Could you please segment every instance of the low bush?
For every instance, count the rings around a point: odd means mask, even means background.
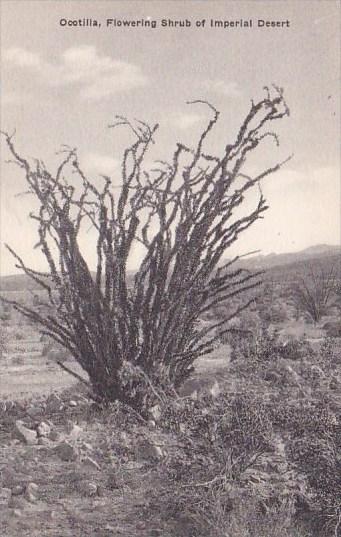
[[[326,340],[314,349],[307,341],[293,341],[283,344],[277,334],[264,329],[246,336],[237,331],[232,332],[232,349],[235,354],[229,370],[231,377],[238,379],[239,385],[235,393],[222,393],[216,398],[207,396],[194,400],[188,398],[170,402],[162,407],[160,422],[162,429],[175,435],[177,448],[168,456],[165,466],[164,492],[155,499],[167,512],[169,517],[181,519],[181,525],[174,530],[176,535],[206,535],[219,537],[232,536],[333,537],[338,534],[341,500],[341,446],[340,409],[338,395],[330,386],[331,379],[337,375],[341,353],[333,340]],[[243,381],[245,390],[239,391]]]
[[[163,494],[154,499],[169,519],[181,519],[181,527],[176,529],[177,535],[195,535],[224,537],[226,535],[258,537],[260,533],[255,533],[257,527],[264,527],[264,535],[268,535],[276,520],[276,535],[289,536],[288,529],[291,523],[291,510],[295,511],[296,496],[301,489],[294,468],[281,478],[272,468],[286,468],[285,460],[276,450],[276,439],[269,409],[261,397],[246,393],[225,394],[216,398],[204,397],[198,400],[185,399],[170,403],[162,408],[160,423],[163,430],[175,434],[177,449],[168,455],[165,465],[166,477]],[[290,517],[287,510],[290,504]]]
[[[0,330],[0,357],[2,357],[3,353],[7,351],[6,350],[7,337],[4,330],[1,327]]]

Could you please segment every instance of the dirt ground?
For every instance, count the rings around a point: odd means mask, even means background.
[[[38,337],[34,338],[30,337],[26,338],[24,337],[18,341],[9,339],[6,342],[6,349],[2,356],[1,365],[0,399],[7,398],[17,399],[33,395],[39,395],[48,393],[55,390],[60,390],[71,385],[75,382],[72,377],[65,372],[56,364],[41,355],[43,346]],[[68,365],[79,373],[80,369],[77,364],[70,362]]]
[[[0,399],[21,399],[37,395],[41,395],[62,390],[71,386],[77,381],[57,365],[54,361],[42,356],[43,344],[40,340],[38,333],[34,333],[34,329],[21,328],[14,333],[11,328],[7,327],[6,347],[1,360]],[[199,374],[214,370],[225,368],[229,360],[229,349],[228,345],[222,345],[207,357],[200,358],[197,362],[197,369]],[[72,358],[64,363],[69,368],[86,379],[86,374]],[[14,338],[19,335],[20,339]]]
[[[9,505],[0,504],[0,534],[6,537],[133,537],[139,535],[145,537],[160,536],[167,537],[167,529],[163,523],[161,529],[157,516],[149,520],[146,514],[148,499],[156,488],[163,485],[157,464],[132,458],[120,461],[110,447],[111,439],[117,436],[117,431],[95,421],[84,420],[80,407],[72,408],[66,405],[62,411],[55,413],[42,412],[33,418],[24,414],[23,418],[26,425],[32,427],[40,420],[49,421],[62,439],[70,440],[66,432],[68,424],[72,423],[80,426],[82,431],[79,437],[70,441],[81,452],[76,461],[62,461],[55,452],[56,443],[52,442],[47,446],[25,445],[13,437],[13,423],[1,425],[0,436],[1,449],[0,462],[2,488],[25,487],[32,482],[38,487],[36,500],[30,502],[23,495],[13,496]],[[35,406],[41,397],[53,392],[59,393],[78,382],[52,361],[42,355],[43,344],[32,326],[22,324],[18,326],[12,323],[5,327],[6,342],[1,361],[0,398],[3,402],[32,400]],[[221,345],[211,356],[198,361],[198,376],[205,375],[225,368],[229,359],[229,348]],[[89,454],[100,466],[100,470],[84,466],[81,458]],[[70,359],[65,365],[84,376],[84,371]],[[113,475],[118,481],[117,488],[109,482]],[[168,536],[175,536],[173,530]],[[92,493],[89,487],[97,491]]]
[[[63,409],[54,413],[42,411],[35,416],[23,415],[25,425],[33,429],[40,420],[50,423],[52,428],[57,432],[58,440],[49,442],[44,445],[27,445],[13,436],[13,423],[4,421],[0,425],[0,451],[1,491],[13,491],[9,504],[0,497],[0,535],[7,537],[134,537],[138,535],[142,537],[193,537],[173,527],[167,528],[153,511],[152,498],[156,491],[162,491],[163,479],[161,468],[156,461],[145,460],[137,455],[126,457],[116,451],[120,432],[112,422],[104,423],[94,419],[85,419],[81,404],[76,401],[76,406],[65,403]],[[0,401],[37,399],[51,392],[60,392],[77,382],[56,364],[42,355],[43,342],[32,327],[24,324],[17,326],[13,323],[5,327],[5,344],[1,358]],[[197,376],[188,387],[188,394],[197,388],[196,382],[223,378],[230,354],[228,345],[221,345],[210,355],[197,361]],[[323,333],[320,329],[297,322],[281,326],[282,336],[307,337],[312,341],[318,341]],[[62,460],[55,447],[64,440],[70,443],[78,453],[74,460]],[[32,500],[21,493],[13,494],[14,490],[24,489],[34,482],[36,493]],[[81,427],[76,438],[70,435],[70,424]],[[66,364],[80,374],[85,375],[76,364],[70,360]],[[98,464],[98,468],[84,463],[88,456]],[[149,429],[145,431],[149,439],[154,433]]]
[[[97,423],[90,424],[74,417],[72,422],[80,425],[81,431],[76,440],[66,433],[65,424],[53,424],[54,430],[78,449],[80,456],[74,461],[62,461],[55,450],[56,443],[51,442],[48,446],[33,446],[25,445],[13,439],[10,434],[2,438],[0,461],[2,487],[12,489],[12,497],[9,505],[0,505],[0,534],[5,537],[131,537],[139,535],[144,537],[168,535],[159,529],[157,519],[147,522],[145,512],[149,492],[157,486],[159,480],[157,464],[150,465],[145,461],[140,462],[135,460],[119,461],[110,449],[111,438],[117,433]],[[29,500],[25,494],[14,495],[15,488],[26,487],[30,483],[34,483],[37,489],[36,496]],[[99,464],[99,469],[90,467],[81,460],[86,455]]]

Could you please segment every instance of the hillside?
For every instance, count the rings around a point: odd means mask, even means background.
[[[298,252],[293,252],[289,253],[261,255],[248,258],[241,260],[241,264],[246,268],[253,269],[267,269],[289,265],[300,264],[304,262],[340,255],[341,251],[340,246],[334,245],[314,245]]]
[[[46,344],[37,327],[12,308],[4,309],[1,316],[0,350],[0,535],[11,537],[133,537],[227,537],[332,537],[338,535],[341,492],[340,453],[341,333],[339,309],[331,306],[318,323],[312,323],[303,312],[292,306],[289,280],[311,265],[334,268],[341,258],[335,249],[317,247],[301,253],[263,257],[278,262],[266,271],[264,281],[269,280],[251,307],[235,319],[234,328],[213,350],[196,361],[192,376],[179,387],[178,396],[169,395],[156,383],[147,389],[155,395],[147,412],[143,413],[117,402],[101,405],[93,401],[91,392],[74,378],[75,373],[87,380],[87,374],[63,348]],[[3,293],[20,300],[31,300],[36,291],[25,275],[2,277]],[[200,329],[218,321],[239,305],[237,301],[217,308],[201,321]]]
[[[15,274],[17,275],[0,276],[0,292],[31,292],[41,290],[41,287],[33,280],[25,274]],[[128,274],[128,278],[132,280],[134,274],[131,270]],[[93,277],[95,277],[95,273],[93,273]]]
[[[241,266],[250,270],[274,270],[274,274],[283,272],[283,267],[290,272],[295,272],[306,262],[329,260],[325,262],[337,262],[337,259],[341,252],[340,247],[335,245],[316,245],[298,252],[290,253],[262,255],[244,259],[240,261]],[[40,289],[37,283],[24,274],[17,275],[0,276],[0,290],[3,292],[35,291]],[[132,280],[134,274],[131,270],[127,276]]]

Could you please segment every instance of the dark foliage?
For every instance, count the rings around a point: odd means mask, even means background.
[[[204,147],[206,139],[218,121],[219,113],[212,105],[198,101],[192,104],[207,104],[212,116],[194,148],[178,143],[170,163],[158,162],[149,172],[145,167],[145,156],[154,140],[158,125],[151,127],[141,122],[132,123],[125,118],[117,117],[112,127],[127,126],[134,135],[134,142],[125,150],[122,163],[122,184],[118,191],[113,190],[111,178],[104,176],[104,186],[99,189],[83,173],[75,149],[68,149],[55,174],[50,172],[41,160],[32,164],[18,153],[11,136],[4,135],[13,160],[25,173],[29,191],[39,203],[39,212],[30,216],[37,222],[39,238],[37,246],[43,253],[49,266],[49,273],[39,273],[27,267],[22,259],[8,246],[19,267],[47,293],[44,313],[15,301],[13,307],[41,326],[42,331],[67,348],[88,375],[93,390],[99,398],[109,401],[120,400],[140,409],[146,408],[182,383],[193,372],[193,363],[200,356],[211,351],[214,343],[226,330],[227,318],[200,329],[197,323],[199,317],[212,308],[257,285],[259,274],[231,267],[235,259],[217,268],[226,251],[268,208],[259,186],[260,181],[280,168],[283,163],[272,166],[251,177],[245,173],[244,166],[249,155],[269,137],[278,144],[277,135],[270,130],[274,122],[289,114],[281,89],[275,87],[271,93],[267,88],[264,99],[252,104],[232,144],[228,144],[220,155],[207,154]],[[98,268],[93,276],[81,252],[79,237],[85,223],[92,226],[98,235],[95,250]],[[136,241],[144,246],[145,255],[135,276],[132,288],[128,286],[127,263],[130,252]],[[259,197],[254,209],[235,216],[251,189],[259,190]],[[250,304],[245,300],[229,317],[233,317]],[[67,180],[72,172],[73,181]]]

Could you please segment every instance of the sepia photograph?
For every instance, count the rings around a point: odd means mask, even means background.
[[[1,0],[0,268],[0,535],[10,537],[341,537],[341,233],[340,144],[341,4],[339,0]]]

